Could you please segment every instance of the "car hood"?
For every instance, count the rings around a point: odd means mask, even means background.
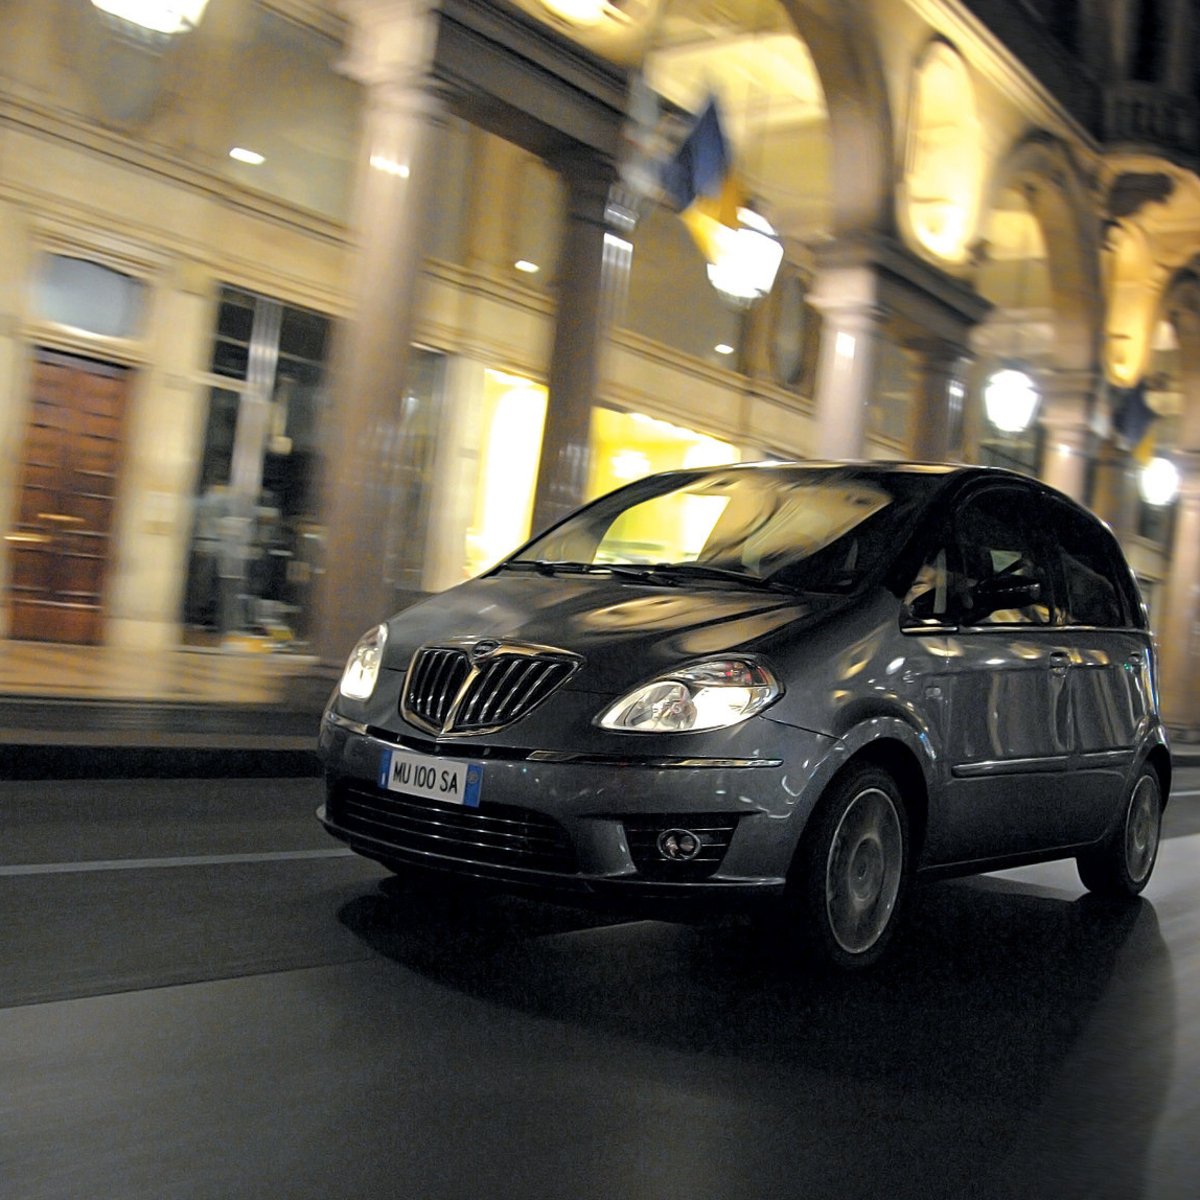
[[[384,665],[402,671],[418,646],[462,639],[488,638],[550,647],[582,655],[585,664],[568,686],[576,690],[609,692],[690,659],[732,651],[753,652],[760,641],[791,625],[806,626],[845,604],[843,598],[790,596],[778,593],[692,585],[677,587],[650,586],[599,576],[504,574],[471,581],[428,599],[391,618]]]

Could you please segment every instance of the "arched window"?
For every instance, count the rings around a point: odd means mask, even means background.
[[[915,239],[930,252],[949,262],[963,262],[973,233],[982,185],[983,168],[973,83],[964,60],[950,45],[936,40],[926,51],[915,72],[905,183],[908,221]]]

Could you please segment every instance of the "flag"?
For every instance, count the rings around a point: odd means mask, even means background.
[[[718,258],[720,245],[739,225],[738,208],[744,206],[746,199],[743,187],[734,172],[730,172],[726,177],[719,192],[712,196],[701,196],[679,215],[707,261],[714,262]]]
[[[699,198],[719,196],[731,169],[730,151],[722,127],[716,97],[711,95],[672,157],[663,164],[661,182],[665,195],[679,212],[686,210]]]
[[[1112,414],[1112,431],[1139,460],[1148,459],[1153,445],[1153,425],[1158,415],[1145,400],[1146,384],[1144,378],[1131,388],[1113,389],[1116,399]]]

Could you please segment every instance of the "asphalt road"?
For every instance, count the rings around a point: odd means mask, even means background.
[[[0,1196],[5,1200],[492,1198],[503,1200],[982,1197],[1196,1200],[1200,1176],[1200,769],[1180,772],[1156,875],[1140,903],[1117,910],[1085,900],[1069,863],[922,888],[894,959],[865,978],[813,979],[737,922],[701,927],[607,921],[524,901],[453,898],[397,887],[380,868],[343,852],[311,819],[321,791],[316,779],[0,784]]]

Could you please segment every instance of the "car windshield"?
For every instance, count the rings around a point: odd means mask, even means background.
[[[722,468],[701,474],[672,473],[643,480],[587,506],[500,566],[510,569],[606,573],[658,583],[685,582],[769,584],[802,591],[842,593],[852,590],[869,575],[892,559],[911,529],[912,518],[933,489],[934,479],[927,475],[856,468],[781,467]]]

